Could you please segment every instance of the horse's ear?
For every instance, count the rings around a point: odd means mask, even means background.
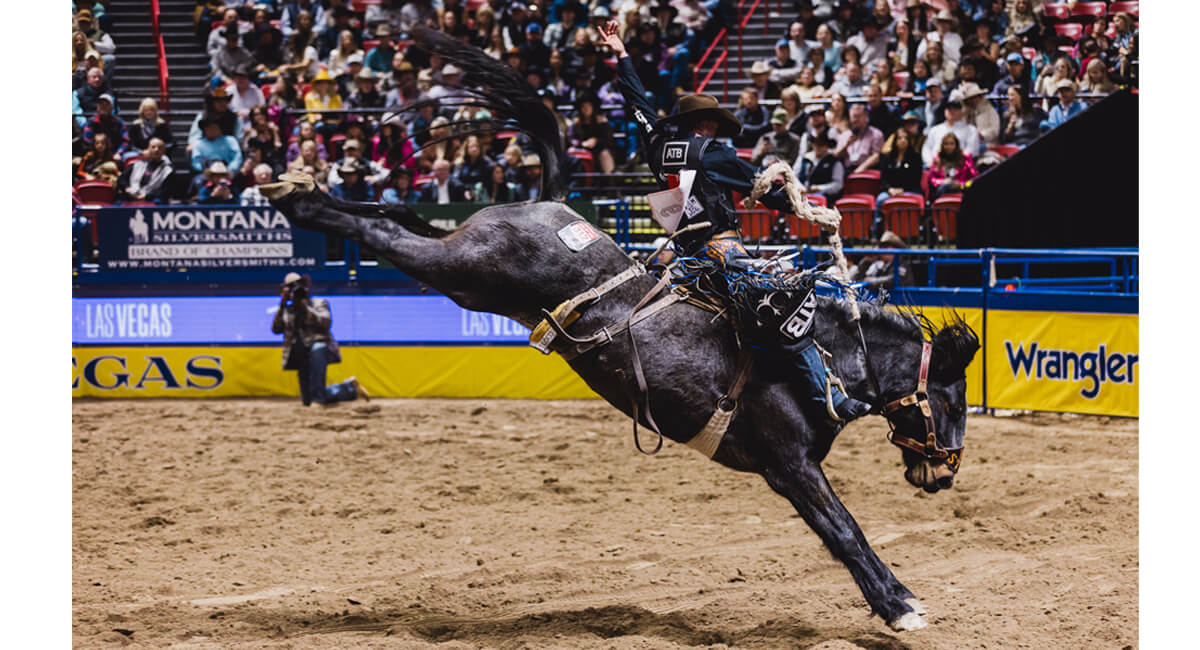
[[[980,347],[978,336],[961,318],[955,315],[955,321],[941,329],[932,337],[931,374],[945,383],[949,383],[965,376],[965,369],[970,364]]]

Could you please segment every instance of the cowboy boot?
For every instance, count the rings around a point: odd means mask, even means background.
[[[789,350],[800,376],[808,390],[810,403],[828,415],[826,404],[827,374],[831,372],[826,366],[815,344],[809,339],[805,341],[798,341],[794,347],[800,347],[798,354],[794,350]],[[828,385],[832,401],[833,410],[842,421],[847,422],[867,414],[870,410],[870,405],[845,394],[837,384]],[[793,344],[784,347],[793,348]]]

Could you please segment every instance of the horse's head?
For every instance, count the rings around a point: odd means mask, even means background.
[[[906,479],[913,485],[931,493],[951,487],[962,458],[967,410],[965,370],[979,348],[979,339],[975,332],[959,319],[934,333],[931,341],[923,344],[917,391],[887,404],[888,418],[893,427],[891,441],[902,449]]]

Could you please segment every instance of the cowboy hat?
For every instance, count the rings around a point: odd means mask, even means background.
[[[974,97],[986,95],[987,91],[983,89],[975,83],[970,81],[962,83],[959,88],[958,91],[961,100],[965,101]]]
[[[364,66],[358,73],[355,78],[359,80],[375,81],[375,75],[371,68]]]
[[[523,157],[521,162],[520,167],[524,168],[533,167],[540,167],[542,163],[539,156],[536,154],[528,154]]]
[[[741,132],[742,126],[737,117],[727,110],[720,107],[715,97],[705,94],[691,94],[680,99],[675,113],[659,121],[682,126],[690,125],[701,119],[711,119],[718,122],[718,137],[733,137]]]
[[[952,23],[957,22],[955,17],[951,11],[947,7],[938,12],[935,16],[935,21],[947,21]]]
[[[313,78],[311,83],[315,84],[321,82],[334,82],[333,78],[331,77],[326,69],[321,69]]]
[[[898,235],[891,231],[885,231],[879,241],[879,247],[888,247],[905,248],[905,243]]]
[[[228,175],[229,171],[224,161],[220,160],[214,160],[204,171],[204,176]]]
[[[1069,79],[1063,79],[1054,84],[1054,92],[1056,93],[1065,88],[1069,88],[1073,91],[1077,90],[1077,86],[1073,80]]]
[[[767,74],[771,71],[770,65],[766,61],[760,60],[754,62],[749,72],[750,75]]]

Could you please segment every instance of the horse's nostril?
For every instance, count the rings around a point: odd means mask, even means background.
[[[938,478],[936,483],[939,488],[944,489],[949,489],[953,486],[954,477],[952,476]]]

